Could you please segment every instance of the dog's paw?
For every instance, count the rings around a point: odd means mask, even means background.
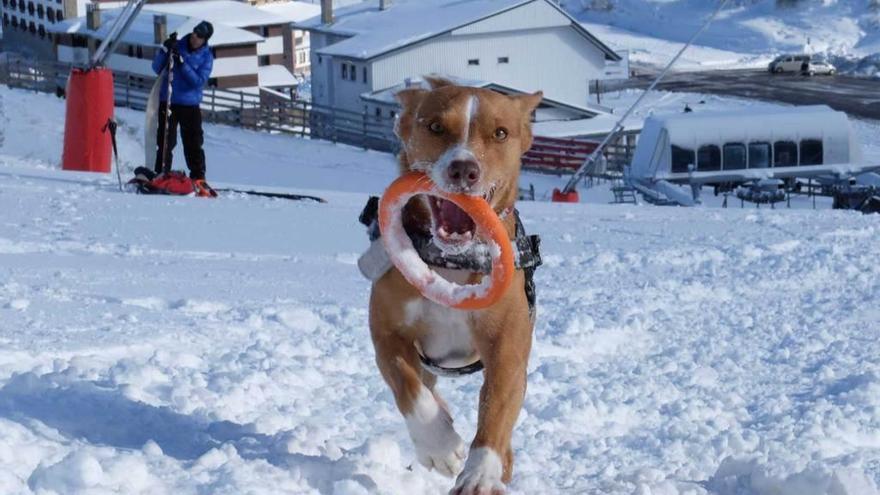
[[[502,480],[503,469],[501,459],[493,449],[483,447],[471,450],[464,469],[458,477],[454,488],[450,491],[450,495],[502,495],[506,493],[506,488]]]
[[[465,445],[453,426],[451,417],[445,408],[436,399],[432,393],[425,388],[419,395],[412,413],[406,416],[407,427],[414,444],[418,460],[422,465],[429,469],[435,469],[444,476],[453,477],[461,471],[465,456]]]
[[[416,443],[417,456],[420,463],[428,469],[435,469],[438,473],[451,478],[461,472],[465,457],[465,446],[458,434],[453,429],[452,433],[455,438],[450,437],[450,444],[455,445],[453,448],[442,449],[422,448]]]

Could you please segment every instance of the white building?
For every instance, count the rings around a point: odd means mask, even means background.
[[[286,93],[301,83],[305,76],[294,77],[293,70],[308,71],[308,63],[297,63],[295,42],[297,38],[303,38],[302,32],[297,36],[288,18],[292,14],[276,15],[269,10],[230,0],[212,0],[146,4],[107,63],[111,69],[152,77],[151,61],[155,52],[168,34],[176,31],[181,37],[189,33],[198,22],[205,19],[213,24],[215,31],[210,41],[215,59],[210,85],[219,88],[249,89],[258,87],[282,90]],[[107,34],[122,9],[99,10],[90,21],[88,15],[56,23],[50,30],[55,33],[57,60],[83,66],[88,60],[90,55]],[[157,27],[156,20],[165,17],[165,27]],[[300,1],[278,5],[290,9]],[[310,8],[303,15],[316,12],[314,5],[305,4]]]
[[[257,4],[257,8],[283,19],[287,22],[293,24],[302,22],[321,14],[319,5],[297,1],[281,1]],[[299,75],[308,75],[310,71],[310,34],[306,31],[294,29],[292,42],[294,54],[294,74]]]
[[[231,0],[203,0],[194,1],[155,3],[146,3],[145,10],[207,20],[216,26],[221,25],[245,30],[263,38],[264,42],[257,45],[257,62],[259,67],[274,65],[284,66],[291,74],[298,71],[297,64],[293,48],[295,38],[290,21],[265,9],[256,7],[243,2]]]
[[[53,54],[53,41],[50,32],[53,25],[68,18],[74,18],[85,14],[86,0],[1,0],[0,5],[0,18],[2,18],[3,42],[5,49],[12,49],[33,56],[44,58],[50,58]]]
[[[589,104],[589,81],[609,78],[620,72],[621,57],[592,35],[551,0],[393,0],[371,0],[332,11],[329,0],[321,16],[297,25],[311,32],[312,96],[313,103],[361,113],[383,111],[376,101],[384,90],[403,84],[407,79],[429,74],[436,74],[474,81],[513,92],[543,91],[547,100],[567,109],[594,115],[603,111]]]

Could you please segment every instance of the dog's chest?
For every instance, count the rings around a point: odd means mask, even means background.
[[[404,309],[405,323],[409,326],[419,326],[424,330],[418,341],[419,346],[422,353],[444,367],[460,367],[469,365],[476,361],[478,357],[473,345],[471,334],[473,323],[470,312],[453,309],[424,299],[418,298],[407,302]],[[453,278],[455,274],[443,273],[444,278]]]

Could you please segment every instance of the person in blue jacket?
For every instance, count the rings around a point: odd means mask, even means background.
[[[213,25],[205,20],[194,27],[193,32],[178,40],[175,33],[164,42],[162,49],[158,50],[151,65],[156,74],[161,74],[168,65],[169,57],[173,57],[173,75],[171,85],[171,115],[167,134],[169,141],[165,148],[168,91],[167,74],[164,76],[160,94],[159,121],[157,136],[158,147],[156,156],[155,169],[158,174],[171,170],[172,152],[177,140],[177,128],[179,123],[185,157],[191,180],[204,183],[206,168],[203,140],[202,117],[200,107],[203,95],[203,90],[209,80],[213,65],[213,55],[208,42],[213,33]],[[164,161],[162,154],[165,149]]]

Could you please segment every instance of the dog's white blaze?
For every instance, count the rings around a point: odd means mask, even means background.
[[[468,99],[466,105],[466,109],[465,113],[466,117],[462,144],[466,147],[469,140],[469,134],[471,123],[475,116],[479,105],[479,101],[477,97],[472,95]]]
[[[505,489],[502,481],[503,467],[500,457],[492,448],[483,447],[471,449],[463,470],[458,477],[454,489],[465,489],[469,494],[471,490],[481,493],[494,489]]]

